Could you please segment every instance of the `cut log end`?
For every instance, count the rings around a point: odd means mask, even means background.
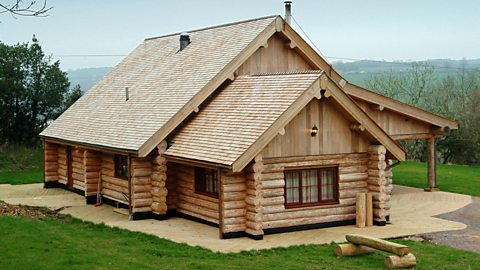
[[[387,256],[384,261],[385,267],[388,269],[408,268],[412,267],[416,265],[416,257],[411,253],[408,254],[404,256],[396,256],[398,255]]]
[[[395,243],[380,239],[356,234],[350,234],[346,236],[346,240],[350,242],[359,245],[363,245],[384,251],[388,252],[393,253],[400,256],[404,256],[411,253],[411,249],[407,246]]]

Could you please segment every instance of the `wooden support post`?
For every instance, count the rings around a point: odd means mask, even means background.
[[[365,227],[366,223],[366,193],[357,193],[356,196],[356,227],[361,228]]]
[[[373,197],[371,192],[370,192],[366,194],[366,226],[373,226]]]
[[[428,181],[428,187],[424,190],[430,192],[434,191],[438,191],[436,180],[436,152],[435,139],[434,137],[427,139],[427,159],[428,157],[427,163],[428,169],[427,173]]]

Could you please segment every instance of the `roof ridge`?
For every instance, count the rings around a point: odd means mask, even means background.
[[[245,23],[254,21],[267,19],[270,18],[278,17],[281,15],[268,15],[270,16],[265,16],[256,18],[238,21],[234,22],[226,23],[218,25],[201,28],[188,31],[184,31],[158,36],[151,37],[149,38],[145,38],[144,41],[152,40],[156,39],[161,38],[178,35],[185,32],[188,33],[196,32],[213,29],[218,28],[225,27],[233,25]]]
[[[282,72],[260,73],[245,75],[248,76],[268,76],[287,75],[293,75],[312,74],[319,74],[323,73],[323,70],[299,70],[297,71],[290,71]]]

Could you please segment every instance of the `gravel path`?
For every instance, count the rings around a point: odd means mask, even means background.
[[[441,232],[424,234],[418,235],[421,237],[438,244],[450,246],[455,248],[467,250],[480,253],[480,198],[476,197],[472,197],[472,203],[455,211],[435,216],[447,220],[462,222],[468,226],[466,229],[462,230]]]

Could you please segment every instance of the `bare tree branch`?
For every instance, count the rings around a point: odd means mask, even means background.
[[[9,13],[13,16],[19,16],[40,17],[44,17],[48,16],[47,12],[51,10],[54,7],[47,7],[47,0],[44,1],[38,5],[36,0],[22,1],[24,0],[16,0],[11,4],[0,3],[0,14],[5,13]]]

